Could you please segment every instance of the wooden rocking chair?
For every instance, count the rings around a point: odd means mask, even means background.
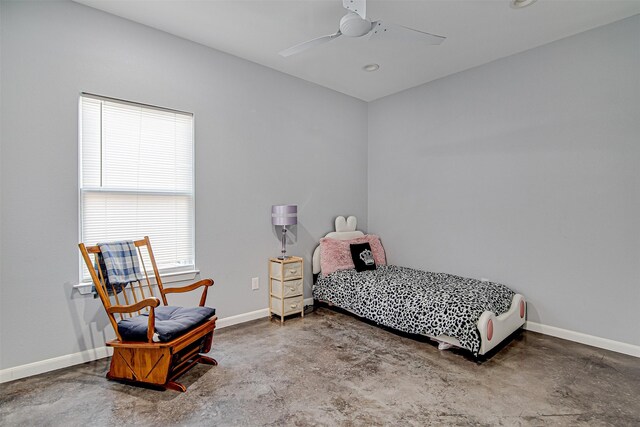
[[[204,279],[190,285],[179,287],[164,288],[156,264],[148,237],[135,242],[145,280],[131,283],[118,292],[112,287],[109,291],[105,282],[106,271],[103,271],[98,262],[99,246],[86,246],[80,242],[79,247],[92,279],[93,283],[106,311],[117,338],[105,344],[114,348],[109,371],[106,376],[110,379],[148,385],[185,392],[187,388],[175,380],[198,363],[217,365],[216,359],[200,354],[210,352],[217,317],[213,315],[196,324],[178,336],[164,342],[158,342],[156,330],[159,314],[164,318],[172,315],[174,307],[167,307],[166,295],[172,293],[181,293],[203,288],[199,306],[204,307],[206,301],[208,288],[215,283],[210,279]],[[134,322],[146,329],[146,340],[142,341],[123,340],[116,315],[123,321]],[[156,308],[160,305],[160,301],[154,294],[142,250],[144,247],[152,268],[161,300],[165,307]],[[92,262],[90,254],[94,254],[96,262]],[[192,310],[204,310],[196,308]]]

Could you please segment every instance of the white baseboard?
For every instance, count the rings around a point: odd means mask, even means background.
[[[59,369],[103,358],[110,356],[114,352],[111,348],[105,346],[97,348],[35,362],[0,370],[0,383],[6,382],[26,377],[40,374]]]
[[[216,325],[216,329],[222,328],[254,320],[266,317],[269,315],[269,308],[257,310],[251,312],[245,313],[224,318],[217,320]]]
[[[0,383],[2,383],[40,374],[67,367],[92,361],[111,356],[113,352],[112,348],[105,346],[97,348],[26,364],[0,370]],[[269,308],[263,309],[219,319],[216,323],[216,328],[219,329],[246,322],[262,318],[268,317],[269,313]],[[309,305],[313,304],[313,298],[308,298],[304,300],[305,305]]]
[[[540,333],[580,343],[599,348],[633,356],[640,357],[640,346],[621,342],[573,331],[529,321],[526,321],[524,327],[527,330]]]

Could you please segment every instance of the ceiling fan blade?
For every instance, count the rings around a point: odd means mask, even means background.
[[[432,34],[395,24],[388,23],[381,21],[376,21],[372,23],[372,28],[369,39],[372,41],[382,39],[401,39],[409,41],[415,41],[424,42],[433,45],[440,45],[447,37]]]
[[[316,46],[330,41],[343,34],[339,31],[333,34],[320,37],[304,42],[279,52],[279,55],[286,57],[296,54]]]
[[[352,12],[357,13],[362,19],[366,19],[366,0],[343,0],[343,7],[348,10]]]

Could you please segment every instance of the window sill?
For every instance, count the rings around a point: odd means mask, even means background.
[[[192,280],[201,272],[197,269],[195,270],[182,271],[163,273],[161,275],[163,284],[179,282],[185,281]],[[82,295],[88,295],[92,294],[92,290],[93,282],[83,282],[75,285],[72,287],[75,289]],[[150,274],[149,279],[152,285],[156,285],[155,276],[151,275]]]

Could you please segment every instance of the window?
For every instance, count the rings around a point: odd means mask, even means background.
[[[146,235],[150,237],[159,269],[166,272],[191,270],[195,268],[194,251],[193,118],[192,114],[86,94],[82,94],[80,100],[80,205],[81,241],[90,244],[109,241],[141,238]],[[82,266],[82,280],[90,279],[86,268]]]

